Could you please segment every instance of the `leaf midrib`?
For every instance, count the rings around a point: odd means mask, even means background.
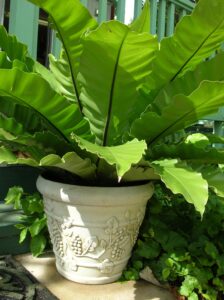
[[[66,141],[70,144],[71,144],[70,142],[64,134],[51,122],[40,112],[38,110],[31,106],[21,98],[16,96],[12,93],[8,92],[4,90],[0,89],[0,91],[1,91],[8,96],[12,97],[12,98],[16,99],[17,103],[25,103],[25,106],[27,106],[32,110],[34,110],[37,115],[41,116],[42,120],[43,118],[47,124],[55,130],[59,136],[60,136]]]
[[[118,51],[117,58],[114,69],[112,82],[111,85],[109,100],[108,110],[106,123],[103,136],[103,146],[106,146],[108,142],[108,136],[109,128],[111,120],[112,115],[113,99],[115,86],[117,73],[120,56],[124,43],[125,40],[129,32],[129,30],[128,28],[124,36]]]
[[[210,34],[205,38],[194,52],[185,62],[177,72],[172,78],[170,81],[171,81],[171,82],[175,80],[176,78],[182,71],[185,67],[199,51],[210,37],[214,34],[223,23],[224,21],[220,21],[220,23],[216,26],[214,30],[212,30]]]
[[[173,127],[182,119],[186,118],[186,116],[192,113],[195,109],[196,108],[191,108],[193,109],[189,111],[180,117],[173,123],[160,133],[160,134],[150,141],[149,145],[151,145],[155,143],[155,141],[161,138],[161,136],[163,136],[165,132],[169,130]],[[212,101],[214,101],[214,99],[213,97],[211,101],[211,97],[210,100],[209,100],[205,103],[204,102],[197,106],[197,108],[199,108],[205,104],[209,103]],[[183,96],[187,98],[190,98],[191,94],[190,96],[182,95]],[[221,83],[219,82],[215,81],[217,82],[215,83]],[[176,96],[178,95],[174,96],[174,97],[178,97]],[[222,82],[223,83],[224,85],[224,82]]]
[[[54,26],[55,26],[60,37],[60,39],[63,45],[66,55],[68,59],[68,62],[71,73],[71,76],[74,88],[77,101],[78,106],[81,114],[83,117],[82,107],[81,100],[80,102],[79,94],[73,71],[72,65],[68,49],[67,48],[62,34],[55,20],[51,14],[51,19],[53,20]]]

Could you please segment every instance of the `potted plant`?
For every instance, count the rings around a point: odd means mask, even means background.
[[[138,227],[143,219],[145,206],[153,191],[151,180],[161,180],[175,193],[181,193],[202,215],[208,198],[208,186],[212,187],[219,195],[223,195],[223,177],[222,164],[224,160],[223,150],[214,148],[215,143],[224,144],[224,139],[213,135],[197,134],[185,134],[184,129],[209,114],[215,113],[224,103],[224,89],[223,74],[224,56],[221,52],[212,59],[207,59],[214,51],[219,50],[224,39],[224,0],[201,0],[191,15],[183,18],[179,23],[173,36],[158,42],[156,37],[149,34],[149,4],[147,0],[140,17],[128,26],[116,21],[105,22],[99,25],[84,6],[77,0],[58,1],[54,0],[29,0],[48,12],[52,25],[63,44],[62,54],[59,60],[50,55],[50,71],[29,58],[21,43],[1,29],[1,37],[0,94],[0,136],[1,140],[0,161],[10,164],[25,164],[46,169],[44,175],[37,180],[37,187],[44,197],[49,228],[56,258],[56,264],[60,273],[69,279],[85,283],[104,283],[116,280],[125,266],[138,232]]]

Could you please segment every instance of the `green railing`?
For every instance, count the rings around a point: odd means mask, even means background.
[[[0,21],[8,27],[9,32],[18,36],[20,40],[28,45],[31,55],[36,58],[40,48],[46,53],[51,51],[57,56],[60,51],[60,43],[56,38],[54,33],[47,28],[47,18],[38,8],[24,0],[0,0]],[[158,34],[159,39],[165,36],[170,36],[173,32],[175,24],[181,17],[191,12],[194,6],[193,2],[189,0],[150,0],[151,24],[151,34]],[[144,1],[140,0],[80,0],[100,22],[109,19],[115,18],[123,23],[125,20],[125,16],[127,12],[127,6],[133,5],[133,18],[136,18],[139,14],[142,8]],[[45,46],[41,45],[41,39],[45,40]],[[43,34],[47,36],[44,39]]]

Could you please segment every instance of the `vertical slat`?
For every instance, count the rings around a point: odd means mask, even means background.
[[[179,16],[179,20],[185,16],[186,14],[187,16],[187,11],[184,9],[183,9],[180,14]]]
[[[165,31],[166,15],[166,0],[160,0],[159,6],[158,17],[158,39],[161,40],[165,35]]]
[[[215,50],[210,56],[209,58],[211,59],[215,57],[217,53]]]
[[[122,21],[120,22],[124,22],[125,16],[125,5],[126,1],[124,0],[119,0],[117,4],[117,20]]]
[[[150,3],[150,16],[151,16],[150,20],[150,24],[151,34],[156,34],[157,30],[157,0],[151,0]]]
[[[9,28],[9,32],[16,35],[20,41],[28,45],[29,52],[33,58],[36,58],[37,52],[38,25],[39,13],[39,9],[35,6],[25,0],[11,0],[10,5],[10,13]]]
[[[140,15],[140,13],[142,9],[142,0],[135,0],[134,13],[134,18],[135,18]]]
[[[5,4],[5,0],[0,0],[0,24],[3,24],[4,22],[4,16]]]
[[[169,36],[173,34],[174,30],[175,14],[175,4],[171,2],[172,3],[169,3],[167,14],[167,20],[166,35]]]
[[[223,122],[221,121],[214,121],[214,131],[213,129],[214,134],[222,137],[224,136]],[[222,143],[221,145],[219,144],[215,144],[214,146],[219,149],[223,148],[223,147]]]
[[[221,121],[214,121],[214,132],[216,135],[223,136],[223,122]]]
[[[87,7],[88,5],[88,0],[81,0],[81,3],[85,6]]]
[[[107,0],[99,0],[99,6],[98,8],[99,12],[98,17],[98,21],[99,23],[103,21],[107,20]]]
[[[61,49],[61,45],[62,47],[60,40],[56,37],[56,33],[53,29],[51,32],[51,41],[50,52],[57,58],[59,58]]]

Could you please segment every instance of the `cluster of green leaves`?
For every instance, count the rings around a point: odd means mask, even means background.
[[[6,204],[13,205],[14,209],[21,210],[21,223],[14,225],[21,231],[20,236],[19,243],[21,243],[28,239],[30,240],[30,247],[31,253],[35,256],[39,256],[49,245],[50,240],[48,231],[47,227],[47,223],[46,216],[44,212],[43,199],[39,193],[29,194],[24,192],[22,187],[16,186],[10,188],[5,198]]]
[[[133,253],[129,267],[124,273],[124,279],[139,279],[139,273],[144,267],[149,266],[158,280],[163,283],[167,283],[178,288],[178,292],[189,300],[205,299],[212,300],[223,299],[224,293],[224,201],[220,198],[212,193],[210,195],[203,218],[196,212],[192,206],[184,201],[183,196],[174,195],[161,185],[157,185],[155,194],[149,205],[145,219],[140,231],[139,239]]]

